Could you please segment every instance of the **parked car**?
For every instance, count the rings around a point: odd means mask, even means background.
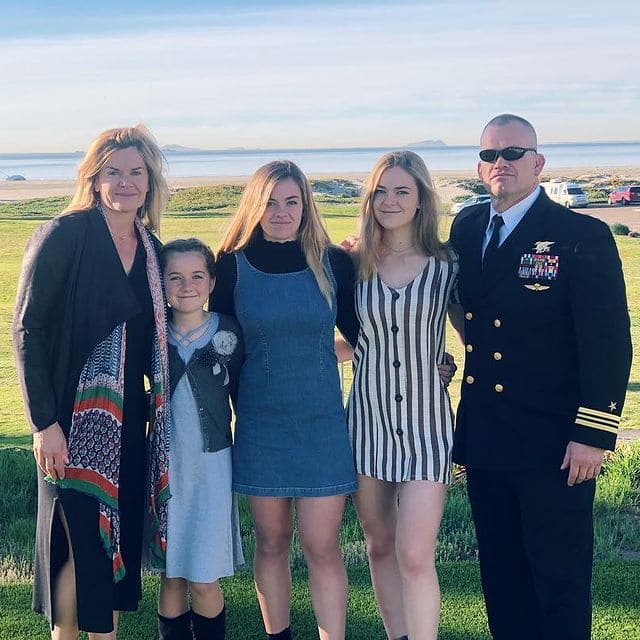
[[[640,186],[636,185],[632,186],[628,185],[619,187],[609,193],[608,198],[608,203],[611,205],[616,204],[627,205],[633,202],[640,202]]]
[[[553,179],[549,182],[541,184],[550,199],[568,208],[575,207],[587,207],[589,203],[588,197],[579,184]]]
[[[484,203],[490,201],[490,194],[481,194],[479,195],[475,195],[468,198],[463,201],[454,203],[451,208],[451,214],[457,214],[464,208],[478,204]]]
[[[23,176],[19,174],[15,174],[13,175],[7,175],[6,180],[9,181],[23,181],[27,179]]]

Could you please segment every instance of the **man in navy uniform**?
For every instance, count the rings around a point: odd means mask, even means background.
[[[460,296],[464,311],[465,365],[455,438],[454,460],[466,467],[469,497],[477,533],[482,584],[491,632],[495,640],[586,640],[590,638],[593,537],[592,510],[596,477],[600,471],[604,451],[614,449],[631,363],[630,323],[620,259],[611,232],[603,222],[553,203],[538,184],[545,159],[537,150],[536,131],[527,120],[507,113],[493,118],[483,129],[478,173],[491,197],[491,202],[464,209],[454,221],[450,239],[460,256]]]

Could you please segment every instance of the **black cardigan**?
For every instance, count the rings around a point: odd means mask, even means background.
[[[112,332],[114,327],[139,313],[139,305],[132,291],[103,217],[98,209],[60,215],[38,228],[27,245],[19,283],[13,326],[14,355],[28,419],[33,431],[41,430],[58,421],[67,436],[79,376],[86,361],[95,346]],[[160,242],[152,236],[157,250]]]

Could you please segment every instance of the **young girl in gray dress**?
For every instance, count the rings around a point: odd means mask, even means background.
[[[160,639],[192,639],[192,630],[196,639],[223,639],[225,631],[224,602],[217,578],[233,574],[235,565],[242,563],[237,507],[231,488],[231,413],[229,397],[235,397],[243,351],[240,328],[234,318],[203,310],[214,285],[215,260],[210,248],[194,238],[170,242],[162,248],[161,258],[167,301],[171,309],[169,328],[169,361],[172,419],[169,468],[172,495],[169,501],[166,568],[161,578],[158,612]],[[191,610],[188,603],[189,591],[191,595]]]

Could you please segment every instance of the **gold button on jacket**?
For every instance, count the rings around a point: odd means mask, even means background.
[[[468,384],[473,384],[475,380],[473,376],[467,376],[465,380]]]
[[[500,393],[502,392],[504,388],[503,385],[499,384],[496,384],[495,387],[494,386],[496,392]]]
[[[502,354],[499,352],[495,352],[493,355],[494,359],[497,360],[497,361],[502,359]]]
[[[473,318],[473,314],[470,312],[466,312],[465,315],[465,319],[470,320]]]

